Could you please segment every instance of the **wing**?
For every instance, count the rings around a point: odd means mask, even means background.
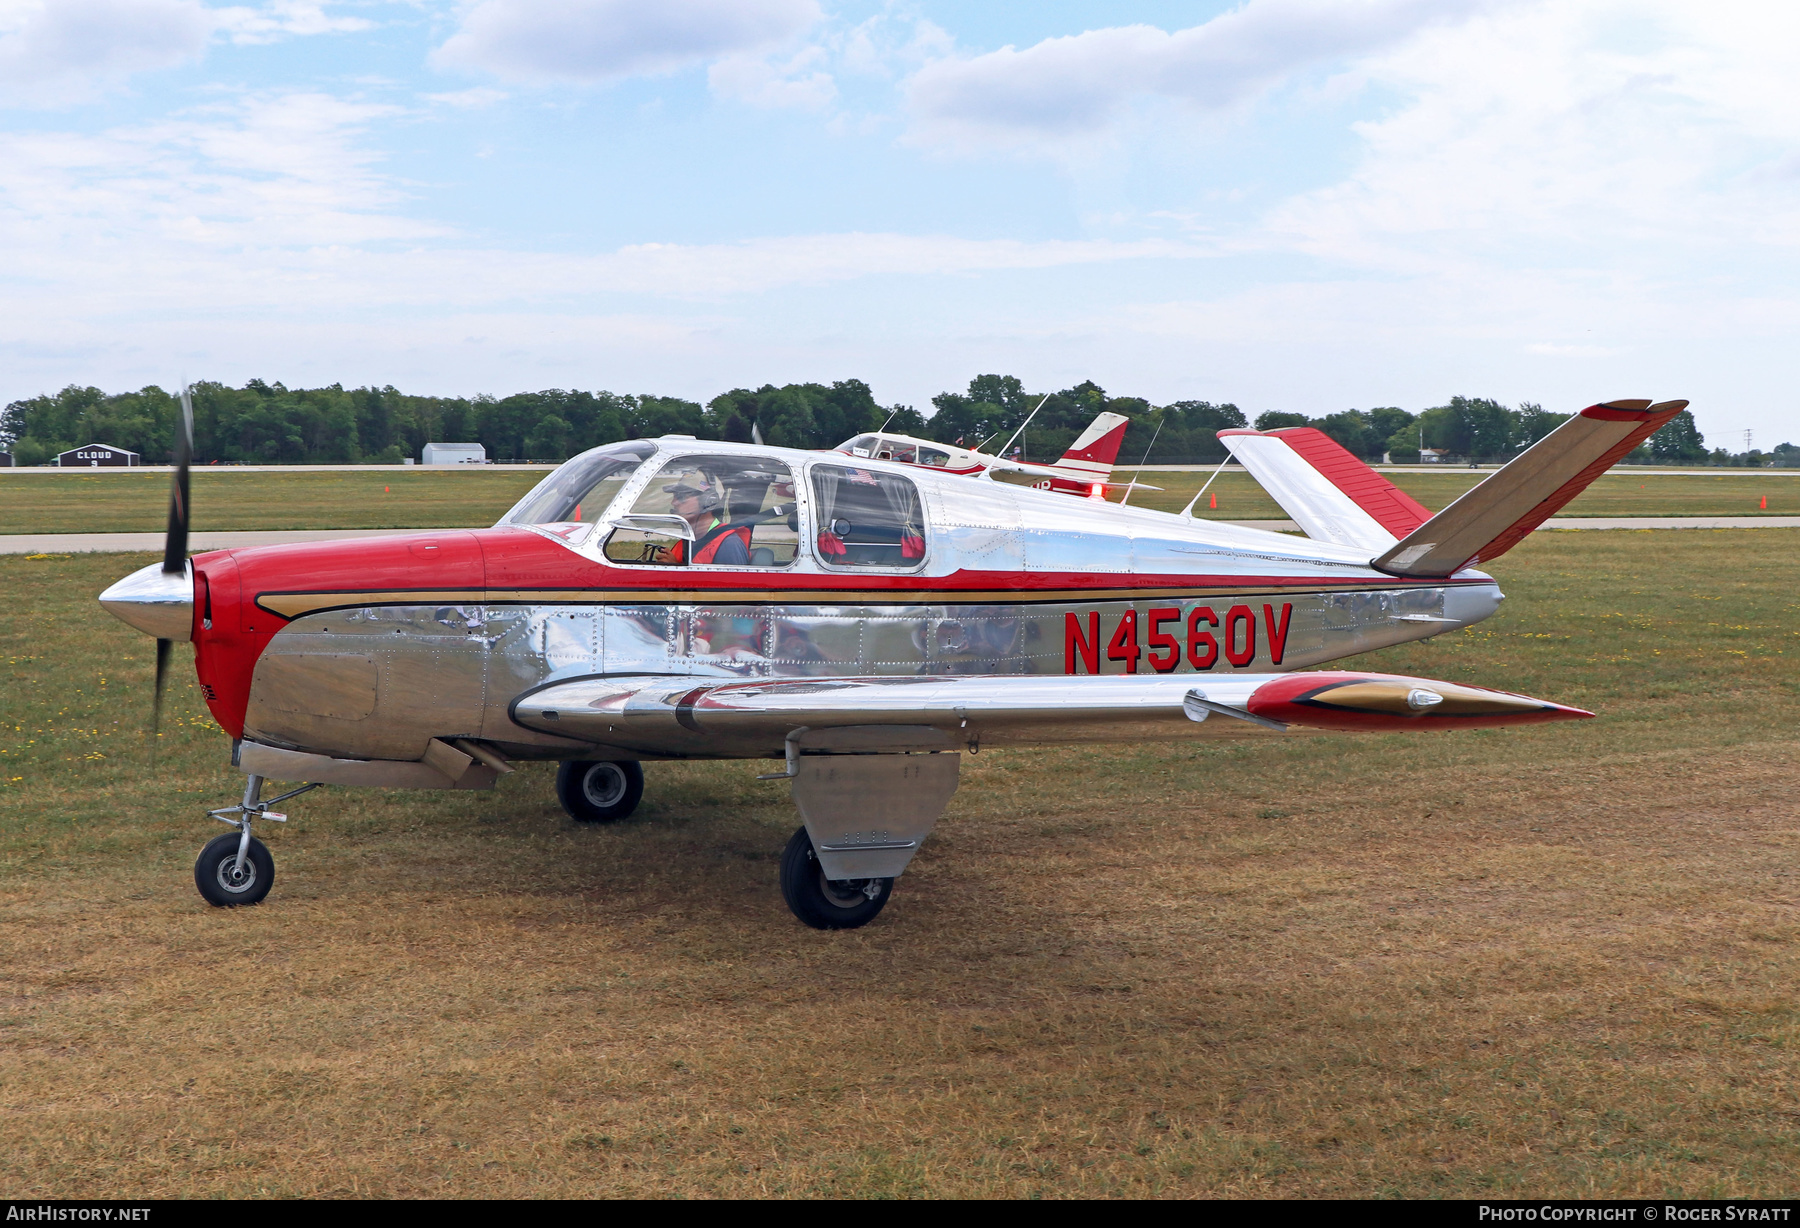
[[[987,469],[1103,486],[1109,489],[1132,489],[1159,490],[1163,488],[1136,482],[1116,482],[1107,477],[1099,476],[1080,469],[1036,464],[989,457],[984,454],[981,458]]]
[[[774,757],[788,751],[788,738],[803,735],[809,747],[887,751],[1273,734],[1311,730],[1363,731],[1438,730],[1586,718],[1586,711],[1509,693],[1405,676],[1334,671],[1275,674],[1136,676],[928,676],[777,679],[750,682],[689,677],[591,677],[556,683],[523,696],[512,704],[512,719],[527,728],[652,757]]]

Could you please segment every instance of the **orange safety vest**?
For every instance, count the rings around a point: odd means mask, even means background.
[[[697,564],[712,563],[719,549],[727,538],[737,535],[748,551],[751,541],[752,531],[750,526],[741,526],[726,532],[720,533],[695,552],[693,562]]]

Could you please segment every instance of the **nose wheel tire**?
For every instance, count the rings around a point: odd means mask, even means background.
[[[644,784],[642,766],[634,761],[565,761],[560,764],[556,785],[558,799],[571,818],[581,822],[607,822],[619,820],[632,814],[641,800]]]
[[[806,925],[818,929],[831,930],[855,928],[868,924],[882,911],[891,894],[894,880],[890,878],[832,881],[825,877],[807,830],[802,826],[788,842],[780,863],[780,881],[784,899],[795,916]]]
[[[260,839],[252,837],[242,868],[238,867],[237,860],[241,837],[236,831],[215,837],[202,850],[195,864],[195,881],[200,894],[210,903],[221,908],[256,904],[267,896],[274,878],[274,862],[268,848]]]

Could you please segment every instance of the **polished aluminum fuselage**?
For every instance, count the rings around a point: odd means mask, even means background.
[[[299,611],[269,642],[255,668],[244,736],[278,747],[356,758],[419,759],[432,738],[476,738],[522,757],[565,757],[594,745],[524,727],[512,715],[519,699],[552,684],[596,676],[690,676],[699,681],[797,677],[1122,674],[1268,673],[1307,667],[1468,625],[1493,614],[1502,596],[1491,578],[1472,570],[1429,584],[1395,579],[1370,567],[1366,554],[1326,543],[905,466],[860,462],[907,475],[921,488],[927,521],[925,559],[914,569],[832,569],[803,549],[788,568],[606,567],[604,587],[520,586],[320,598],[319,608]],[[619,491],[612,514],[627,509],[669,456],[733,451],[778,456],[796,469],[844,462],[843,456],[707,443],[660,441],[661,453]],[[504,527],[482,535],[486,551],[530,535],[550,540],[592,572],[607,530],[593,527]],[[802,479],[798,535],[803,544],[817,536]]]

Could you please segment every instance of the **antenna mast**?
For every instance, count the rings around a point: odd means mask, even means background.
[[[996,455],[1004,457],[1007,450],[1012,444],[1023,432],[1035,415],[1043,406],[1053,394],[1046,394],[1020,426],[1001,448]]]

